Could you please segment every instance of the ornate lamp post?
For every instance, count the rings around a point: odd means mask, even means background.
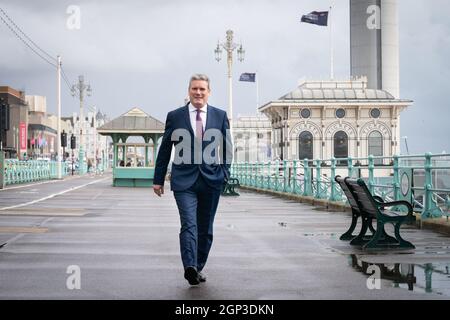
[[[233,111],[232,106],[232,75],[233,55],[233,51],[237,48],[237,53],[238,59],[241,63],[244,59],[245,51],[242,46],[242,44],[240,45],[233,43],[233,31],[229,29],[226,33],[226,43],[218,43],[216,48],[214,52],[215,52],[215,57],[218,62],[220,62],[222,53],[222,48],[226,50],[227,54],[228,76],[228,97],[229,101],[228,108],[228,115],[230,123],[230,131],[232,128]]]
[[[85,91],[87,96],[91,96],[92,91],[90,85],[85,85],[84,81],[84,77],[80,74],[78,84],[72,86],[72,96],[78,95],[80,100],[80,129],[79,152],[79,166],[80,174],[85,174],[86,170],[84,162],[84,144],[83,135],[84,121],[83,106]]]

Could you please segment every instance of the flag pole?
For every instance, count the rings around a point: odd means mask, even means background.
[[[258,72],[256,69],[255,76],[256,93],[256,113],[258,116],[259,109],[258,111],[259,107],[259,79]]]
[[[330,42],[330,74],[331,80],[334,80],[334,47],[333,38],[332,19],[332,6],[330,6],[329,10],[329,14],[328,18],[329,22]]]

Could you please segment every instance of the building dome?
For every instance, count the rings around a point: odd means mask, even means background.
[[[386,91],[382,90],[368,89],[309,89],[300,87],[295,90],[283,96],[278,100],[393,100],[395,99],[391,94]]]
[[[395,100],[394,96],[388,92],[383,90],[367,89],[366,82],[364,81],[325,81],[313,82],[309,81],[303,83],[296,89],[280,98],[279,100]]]

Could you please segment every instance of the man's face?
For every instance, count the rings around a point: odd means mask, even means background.
[[[190,101],[193,106],[197,108],[200,108],[207,104],[208,99],[210,94],[210,90],[209,90],[207,81],[201,80],[193,80],[190,85],[189,89],[189,93]]]

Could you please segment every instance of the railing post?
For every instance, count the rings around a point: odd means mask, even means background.
[[[297,194],[297,160],[294,160],[293,163],[293,179],[292,192],[293,194]]]
[[[348,171],[348,177],[353,177],[354,166],[353,165],[353,160],[350,156],[347,161]]]
[[[429,213],[430,213],[431,204],[432,200],[432,194],[429,189],[432,189],[432,174],[431,170],[432,166],[431,154],[427,153],[426,155],[425,153],[425,164],[424,168],[425,172],[424,198],[423,202],[424,208],[422,215],[422,218],[427,218],[431,216]]]
[[[264,189],[265,179],[264,175],[265,167],[264,163],[262,160],[260,163],[260,185],[261,189]]]
[[[255,187],[258,188],[259,188],[259,164],[256,160],[255,165]]]
[[[372,195],[374,195],[374,183],[375,185],[374,176],[374,167],[375,169],[374,163],[374,159],[373,155],[369,155],[368,161],[369,161],[368,169],[369,171],[369,175],[368,188]]]
[[[321,197],[321,180],[322,182],[321,173],[321,160],[316,160],[316,191],[315,198],[320,199]]]
[[[274,190],[277,191],[278,191],[279,181],[279,160],[276,160],[275,163],[275,181]]]
[[[306,196],[311,196],[312,194],[312,184],[309,165],[307,159],[305,159],[304,162],[304,190],[303,195]]]
[[[258,188],[259,186],[259,164],[256,160],[255,165],[255,187]]]
[[[21,183],[25,182],[25,172],[23,163],[19,160],[17,160],[18,162],[19,170],[20,174],[20,178],[19,182]]]
[[[252,186],[252,174],[253,166],[251,162],[248,162],[248,169],[247,180],[247,184],[250,186]]]
[[[253,163],[251,164],[252,168],[252,180],[251,178],[252,182],[252,186],[255,187],[256,187],[257,183],[256,185],[257,171],[257,164],[255,163]]]
[[[244,183],[243,174],[244,165],[242,162],[238,164],[238,168],[236,169],[238,169],[239,181],[242,183]]]
[[[330,182],[331,184],[330,199],[328,200],[333,201],[337,201],[336,188],[336,183],[335,179],[336,175],[336,159],[333,157],[331,161],[331,173]]]
[[[442,213],[433,200],[433,195],[432,168],[433,170],[432,161],[432,154],[428,152],[425,156],[425,183],[424,190],[425,188],[424,201],[424,209],[422,213],[422,219],[438,217],[442,217]]]
[[[288,186],[287,175],[288,177],[287,170],[288,172],[287,163],[288,163],[287,160],[283,160],[283,192],[288,192]]]
[[[245,179],[245,184],[246,186],[250,186],[250,177],[249,168],[249,164],[246,160],[245,163],[245,176],[244,181]]]
[[[398,155],[394,155],[393,158],[393,190],[394,200],[396,201],[400,200],[400,184],[399,165],[399,159]]]

